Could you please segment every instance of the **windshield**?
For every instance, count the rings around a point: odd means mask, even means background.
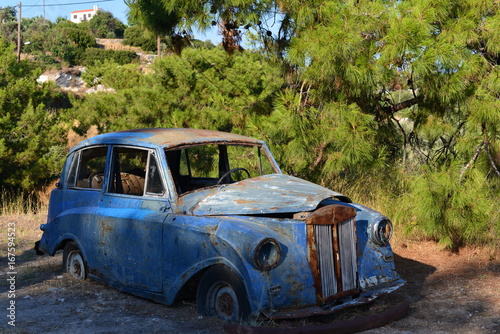
[[[166,150],[166,154],[167,162],[179,194],[201,188],[222,184],[227,184],[262,175],[279,173],[279,170],[275,167],[272,159],[265,154],[266,150],[259,146],[207,144],[205,145],[192,146],[171,150]]]

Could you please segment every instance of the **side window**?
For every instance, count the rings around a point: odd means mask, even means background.
[[[157,161],[155,156],[150,150],[125,147],[113,147],[113,162],[110,192],[115,193],[143,196],[145,193],[149,195],[163,195],[165,191]]]
[[[102,189],[104,177],[104,172],[106,163],[107,147],[103,146],[79,150],[81,151],[75,153],[68,178],[68,187]]]
[[[165,193],[161,175],[157,161],[156,156],[152,153],[150,153],[149,158],[148,171],[147,175],[146,192],[148,194],[158,195],[162,195]]]

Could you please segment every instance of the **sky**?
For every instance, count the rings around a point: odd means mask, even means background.
[[[22,6],[22,17],[29,18],[39,16],[43,16],[47,19],[53,22],[59,17],[70,18],[69,13],[78,10],[92,9],[95,4],[101,9],[112,13],[114,17],[126,24],[128,23],[127,16],[128,8],[124,0],[98,0],[96,1],[82,0],[0,0],[0,7],[15,6],[17,11],[19,1]],[[215,44],[220,42],[222,38],[215,30],[204,34],[195,32],[195,38],[202,40],[210,40]]]

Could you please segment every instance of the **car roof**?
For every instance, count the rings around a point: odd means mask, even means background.
[[[150,128],[146,129],[140,129],[126,130],[98,135],[85,140],[74,146],[70,152],[78,149],[84,147],[96,145],[112,144],[133,145],[149,147],[155,147],[159,146],[169,148],[193,145],[203,143],[226,143],[251,144],[264,145],[263,141],[241,135],[219,131],[198,129],[178,128]]]

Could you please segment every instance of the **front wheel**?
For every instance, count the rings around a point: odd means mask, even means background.
[[[87,278],[87,268],[80,250],[75,242],[72,241],[67,243],[64,249],[63,256],[63,270],[68,273],[74,278],[79,280],[83,280]]]
[[[237,275],[226,267],[222,266],[215,266],[208,269],[202,277],[197,292],[197,308],[199,313],[209,316],[216,316],[226,321],[235,322],[247,321],[250,314],[250,308],[245,288],[241,280]]]

